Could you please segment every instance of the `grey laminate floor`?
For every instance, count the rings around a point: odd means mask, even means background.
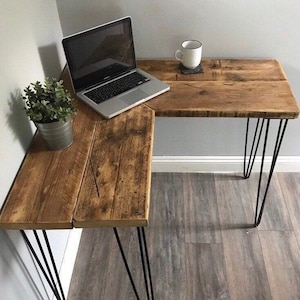
[[[300,173],[278,173],[274,174],[261,224],[258,228],[249,228],[249,224],[253,224],[258,174],[253,173],[247,181],[239,175],[162,173],[154,173],[152,179],[152,189],[150,217],[150,225],[146,230],[153,280],[155,298],[160,300],[229,299],[239,300],[248,299],[300,299]],[[84,229],[69,292],[68,300],[90,300],[107,299],[112,300],[135,299],[111,228],[102,229]],[[142,299],[146,299],[138,249],[136,229],[119,229],[120,235]]]

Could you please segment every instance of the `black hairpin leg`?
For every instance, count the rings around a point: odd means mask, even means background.
[[[124,251],[119,237],[118,232],[116,228],[113,228],[118,245],[120,250],[125,267],[130,280],[132,286],[136,297],[138,300],[140,299],[138,293],[132,276],[128,265]]]
[[[152,283],[152,279],[150,265],[148,253],[146,240],[145,236],[145,232],[143,227],[139,227],[137,228],[139,243],[141,258],[143,269],[145,285],[146,290],[147,294],[147,300],[154,299],[153,287]]]
[[[249,125],[250,119],[249,121],[249,117],[247,120],[246,133],[245,145],[244,156],[244,178],[249,178],[251,174],[253,166],[257,152],[260,141],[261,136],[265,120],[266,119],[257,119],[257,121],[255,131],[253,136],[253,140],[249,157],[247,167],[246,164],[247,151],[248,145]]]
[[[279,122],[277,134],[271,164],[265,189],[263,193],[261,193],[262,176],[264,169],[264,164],[265,156],[269,133],[270,119],[263,119],[261,124],[259,128],[259,119],[257,122],[250,154],[248,165],[246,171],[246,155],[249,124],[249,119],[247,120],[246,139],[245,145],[244,168],[244,177],[248,179],[251,173],[254,161],[261,136],[265,122],[266,122],[264,140],[262,152],[262,157],[260,171],[256,204],[255,211],[255,215],[254,226],[258,226],[260,223],[264,208],[267,195],[271,180],[275,167],[279,152],[282,142],[287,125],[289,119],[281,119]],[[260,131],[257,138],[258,129]]]
[[[47,235],[45,230],[42,231],[46,245],[48,253],[48,255],[50,258],[57,282],[56,283],[49,264],[46,254],[43,248],[39,237],[36,231],[37,230],[33,230],[34,235],[36,240],[41,254],[43,258],[44,264],[42,263],[33,247],[26,234],[24,230],[20,230],[21,233],[30,251],[39,267],[55,296],[57,300],[65,300],[65,298],[61,283],[53,255]],[[46,268],[44,268],[45,264]]]
[[[150,265],[147,246],[144,228],[142,227],[137,227],[138,238],[142,264],[145,284],[145,287],[147,295],[147,299],[154,299],[153,292],[152,278],[151,274]],[[121,253],[126,270],[128,275],[135,294],[136,298],[140,299],[132,276],[128,265],[120,239],[116,228],[113,228],[119,248]]]

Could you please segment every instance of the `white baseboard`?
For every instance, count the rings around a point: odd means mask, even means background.
[[[201,172],[212,173],[243,172],[243,164],[244,160],[242,156],[153,156],[152,163],[152,172],[190,172],[194,173]],[[300,172],[300,156],[279,156],[275,168],[275,172]],[[257,156],[253,168],[253,172],[259,172],[260,168],[261,158]],[[265,157],[265,165],[264,170],[268,172],[271,162],[271,157]]]
[[[69,236],[62,263],[60,270],[60,278],[63,290],[66,297],[67,297],[72,276],[74,266],[80,241],[82,230],[77,228],[70,230]]]

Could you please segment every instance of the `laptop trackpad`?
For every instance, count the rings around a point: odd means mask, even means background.
[[[139,89],[137,89],[133,91],[119,97],[119,98],[127,104],[130,105],[135,103],[139,101],[147,98],[148,96],[148,94]]]

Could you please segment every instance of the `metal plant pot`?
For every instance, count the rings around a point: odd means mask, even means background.
[[[59,121],[50,123],[38,123],[34,122],[44,140],[46,143],[47,148],[50,150],[58,150],[63,149],[68,147],[72,144],[73,140],[72,124],[71,119],[70,117],[66,122]]]

